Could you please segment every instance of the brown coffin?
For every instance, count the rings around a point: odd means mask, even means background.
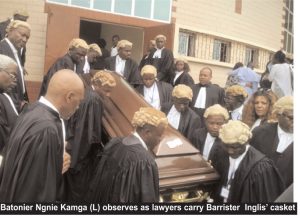
[[[168,126],[159,145],[156,146],[152,151],[156,161],[159,171],[159,176],[160,190],[162,201],[177,201],[174,198],[174,193],[183,193],[185,199],[188,196],[196,201],[200,201],[196,197],[205,193],[207,198],[207,196],[219,178],[219,176],[211,165],[203,159],[198,150],[191,145],[190,142],[175,129],[170,126]],[[131,123],[132,118],[135,112],[141,107],[150,106],[139,93],[138,93],[122,78],[118,74],[111,72],[117,82],[117,86],[113,89],[110,98],[104,98],[104,111],[103,124],[108,138],[114,137],[125,136],[131,133],[133,130]],[[183,198],[181,194],[179,198]]]

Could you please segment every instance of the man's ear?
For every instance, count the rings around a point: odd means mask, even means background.
[[[74,94],[71,90],[70,92],[67,92],[66,97],[66,102],[69,103],[71,102],[73,97],[74,97],[75,93]]]

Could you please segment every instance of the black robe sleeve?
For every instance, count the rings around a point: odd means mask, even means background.
[[[46,93],[50,80],[54,74],[58,71],[62,69],[67,69],[74,70],[74,68],[75,64],[73,62],[71,58],[67,53],[66,55],[60,58],[51,66],[46,75],[45,74],[41,85],[39,96],[44,96]]]
[[[161,105],[167,103],[171,103],[172,101],[172,93],[173,89],[172,85],[171,85],[168,83],[161,81],[156,81],[159,92],[160,102]]]
[[[13,127],[16,121],[18,116],[14,111],[8,99],[2,94],[0,94],[0,154],[2,154],[2,151],[8,140],[11,130]]]

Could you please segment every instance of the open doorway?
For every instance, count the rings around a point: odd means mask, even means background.
[[[133,47],[131,56],[138,64],[143,56],[144,34],[144,29],[130,26],[112,24],[110,23],[104,23],[93,21],[81,19],[80,22],[80,29],[79,36],[90,44],[95,42],[97,38],[104,38],[107,44],[106,49],[110,51],[111,45],[112,47],[111,37],[116,34],[120,36],[120,39],[124,39],[128,40],[133,43]]]

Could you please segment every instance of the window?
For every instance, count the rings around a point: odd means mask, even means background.
[[[244,65],[246,65],[247,66],[249,62],[252,62],[254,67],[257,67],[258,65],[258,50],[257,50],[253,48],[246,48],[245,58]]]
[[[178,53],[182,55],[195,57],[195,34],[193,33],[183,32],[179,32],[179,42]]]
[[[46,0],[47,2],[68,5],[68,6],[83,7],[88,9],[97,10],[103,11],[111,13],[115,13],[133,17],[145,18],[146,19],[164,22],[165,23],[171,23],[171,18],[172,0]]]
[[[230,42],[225,42],[220,40],[216,40],[215,38],[214,42],[213,51],[213,59],[222,62],[230,62]]]
[[[285,14],[284,33],[284,42],[283,46],[284,50],[288,53],[293,53],[294,36],[293,25],[293,0],[286,0],[285,9]]]

